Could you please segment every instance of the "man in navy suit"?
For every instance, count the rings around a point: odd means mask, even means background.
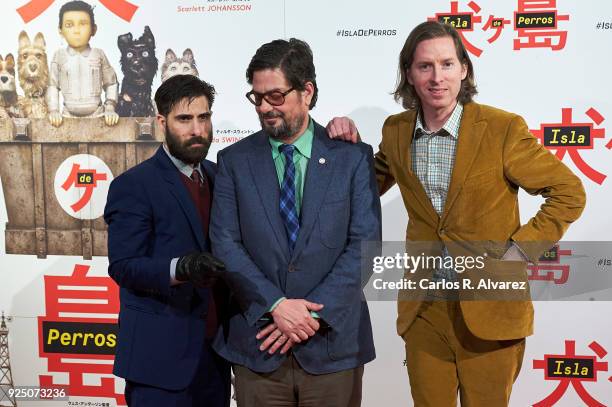
[[[215,171],[215,165],[205,159],[212,140],[211,107],[216,93],[212,86],[191,75],[178,75],[164,82],[154,95],[158,111],[157,121],[165,134],[165,141],[153,157],[121,174],[111,184],[104,216],[108,229],[109,274],[120,287],[121,305],[119,319],[120,328],[113,373],[126,379],[125,397],[129,406],[190,406],[229,407],[230,377],[229,364],[212,351],[211,344],[223,305],[223,291],[216,279],[224,269],[224,265],[210,254],[208,229]]]
[[[329,140],[325,130],[310,118],[309,111],[316,103],[318,91],[312,53],[306,42],[293,39],[273,41],[259,48],[247,68],[247,78],[253,89],[246,96],[254,105],[263,129],[218,154],[218,168],[211,220],[212,253],[226,264],[226,280],[233,292],[228,315],[214,342],[215,350],[233,364],[238,407],[259,407],[284,405],[345,407],[360,405],[363,365],[375,357],[369,313],[362,289],[362,263],[371,264],[362,254],[362,242],[379,242],[381,238],[380,204],[373,169],[372,148],[362,142],[356,145]]]

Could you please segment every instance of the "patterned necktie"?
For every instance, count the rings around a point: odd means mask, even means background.
[[[279,151],[285,156],[285,171],[280,193],[280,213],[284,223],[291,252],[294,249],[299,230],[299,222],[296,205],[295,170],[295,166],[293,160],[293,155],[295,148],[293,145],[288,145],[284,144],[279,147]]]

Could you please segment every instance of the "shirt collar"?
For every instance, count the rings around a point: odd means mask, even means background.
[[[67,48],[67,52],[72,56],[79,54],[83,56],[84,57],[88,57],[91,52],[91,48],[88,44],[87,46],[83,51],[79,52],[78,52],[73,48],[69,46]]]
[[[437,132],[431,132],[426,130],[423,123],[421,110],[419,110],[416,121],[415,128],[414,138],[417,139],[424,134],[431,135],[437,135],[443,130],[452,137],[456,139],[458,138],[463,108],[462,104],[458,102],[455,107],[453,111],[442,128]]]
[[[165,152],[175,166],[181,173],[190,178],[192,175],[194,169],[198,171],[203,180],[204,176],[200,163],[194,166],[190,164],[185,163],[177,158],[170,154],[165,144],[162,144],[164,152]]]
[[[299,137],[297,139],[293,144],[296,150],[302,155],[308,159],[311,157],[312,146],[314,135],[314,125],[312,120],[309,116],[309,123],[307,128],[303,134]],[[284,142],[273,139],[269,137],[269,142],[272,148],[273,159],[276,159],[280,153],[278,148],[285,143]]]

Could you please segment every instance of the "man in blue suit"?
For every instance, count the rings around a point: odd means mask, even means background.
[[[225,263],[227,280],[233,293],[227,319],[215,338],[214,349],[233,364],[238,407],[285,406],[360,406],[363,365],[375,357],[368,307],[362,291],[362,263],[371,264],[362,254],[361,243],[381,240],[380,203],[374,176],[371,146],[361,143],[355,145],[329,140],[325,130],[308,116],[316,102],[318,93],[312,53],[306,42],[293,39],[273,41],[259,48],[247,68],[247,78],[253,89],[246,96],[255,105],[263,130],[227,148],[218,154],[218,169],[211,220],[211,238],[214,255]]]
[[[212,86],[191,75],[178,75],[164,82],[154,95],[158,111],[157,121],[165,134],[165,141],[153,157],[121,174],[111,183],[104,216],[108,226],[109,274],[120,287],[119,334],[113,373],[126,379],[125,397],[129,406],[188,406],[229,407],[230,377],[229,364],[212,351],[211,344],[223,306],[223,289],[215,280],[224,269],[223,264],[211,255],[208,229],[215,170],[215,165],[205,159],[212,139],[211,110],[215,92]]]

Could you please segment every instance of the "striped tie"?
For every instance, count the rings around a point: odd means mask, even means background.
[[[279,147],[279,151],[285,156],[285,172],[281,187],[280,196],[280,213],[284,223],[290,248],[293,252],[298,235],[299,229],[299,222],[296,205],[295,170],[295,166],[293,160],[293,155],[295,148],[293,145],[288,145],[284,144]]]

